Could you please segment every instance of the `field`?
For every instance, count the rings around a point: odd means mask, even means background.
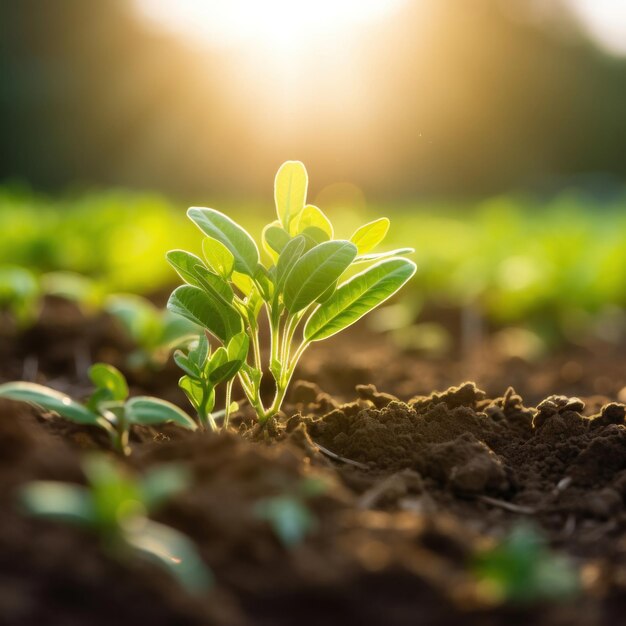
[[[62,418],[61,412],[0,398],[0,613],[8,624],[303,624],[616,624],[622,619],[626,586],[626,210],[626,196],[600,200],[571,191],[546,199],[505,196],[473,203],[427,202],[358,207],[337,203],[328,209],[337,238],[348,238],[359,225],[389,214],[392,224],[383,248],[413,247],[417,272],[398,295],[339,335],[314,343],[301,359],[281,410],[262,424],[238,382],[232,389],[233,408],[229,428],[191,432],[180,426],[137,420],[116,456],[103,428]],[[0,191],[0,383],[18,380],[47,385],[81,402],[93,391],[88,368],[99,361],[117,367],[127,378],[131,396],[151,395],[194,413],[178,383],[181,372],[172,359],[172,349],[200,332],[161,312],[170,293],[181,281],[164,259],[168,249],[186,249],[202,257],[201,236],[185,215],[185,204],[156,195],[114,190],[47,198],[15,187]],[[190,475],[186,488],[171,496],[153,519],[189,537],[212,580],[201,592],[177,582],[156,561],[120,553],[87,528],[26,515],[18,494],[31,481],[51,480],[86,485],[84,456],[104,451],[127,471],[143,475],[165,464],[183,465]],[[229,200],[213,204],[249,230],[257,240],[275,212],[269,203],[244,204]],[[258,398],[268,407],[273,391],[267,376],[258,383]],[[268,346],[264,318],[259,338]],[[225,391],[219,387],[216,406],[222,406]]]

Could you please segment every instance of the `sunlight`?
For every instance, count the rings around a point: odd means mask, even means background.
[[[620,55],[626,55],[626,4],[620,0],[569,0],[570,4],[589,34],[598,44],[609,52]]]
[[[139,10],[147,17],[162,25],[192,37],[208,46],[254,45],[281,52],[292,52],[310,45],[312,40],[348,31],[359,25],[385,17],[404,4],[406,0],[303,0],[296,2],[289,0],[227,0],[136,0]]]

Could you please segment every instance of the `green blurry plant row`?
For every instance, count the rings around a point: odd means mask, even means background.
[[[563,327],[574,332],[590,316],[612,306],[626,306],[626,198],[602,204],[580,195],[566,193],[542,204],[507,196],[471,205],[459,206],[423,203],[372,207],[371,217],[384,209],[395,221],[388,238],[388,246],[409,245],[415,248],[418,272],[404,296],[415,311],[421,301],[464,306],[475,302],[490,320],[506,324],[525,322]],[[0,264],[22,265],[38,271],[71,270],[97,278],[105,292],[149,293],[172,284],[176,276],[164,261],[165,252],[174,246],[200,252],[193,227],[185,217],[186,204],[169,201],[161,196],[115,190],[56,199],[0,189]],[[359,223],[371,216],[336,207],[328,209],[340,235],[348,235]],[[262,227],[260,207],[232,205],[228,212],[256,235]]]

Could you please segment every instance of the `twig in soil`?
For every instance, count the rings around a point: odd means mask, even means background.
[[[510,512],[526,515],[533,515],[537,513],[537,509],[530,507],[518,505],[502,500],[483,495],[478,497],[479,500],[493,506],[501,508]]]
[[[570,486],[573,481],[572,477],[566,476],[558,482],[553,492],[554,495],[558,495],[561,492],[566,490]]]
[[[346,458],[339,455],[331,451],[314,441],[312,442],[321,453],[325,455],[334,460],[342,462],[353,466],[365,470],[369,469],[367,465],[363,463]]]
[[[35,355],[29,355],[25,358],[23,366],[22,379],[26,381],[35,381],[38,372],[39,364],[39,358]]]

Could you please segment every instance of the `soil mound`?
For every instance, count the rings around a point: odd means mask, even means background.
[[[360,401],[337,408],[322,418],[305,418],[305,424],[312,440],[343,458],[367,465],[372,472],[387,473],[410,469],[441,488],[463,495],[496,495],[511,503],[563,515],[571,514],[607,518],[623,510],[623,498],[626,494],[626,430],[624,426],[625,406],[613,403],[605,405],[597,414],[590,417],[584,415],[585,404],[579,399],[552,395],[534,408],[525,407],[521,398],[510,388],[502,398],[490,399],[471,382],[441,393],[416,397],[405,404],[369,388]]]

